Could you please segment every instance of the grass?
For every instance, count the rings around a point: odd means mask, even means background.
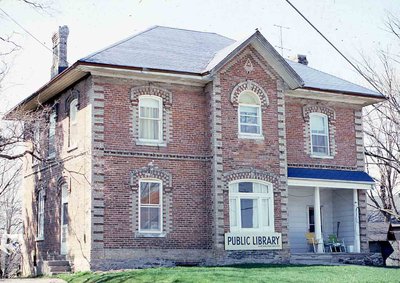
[[[72,283],[89,283],[94,282],[98,283],[105,282],[117,283],[128,282],[204,282],[250,282],[252,283],[261,282],[330,282],[400,282],[400,269],[377,267],[355,266],[350,265],[344,266],[298,266],[292,265],[288,266],[278,265],[241,265],[243,266],[221,267],[187,267],[165,268],[157,268],[133,270],[117,272],[83,272],[58,276],[60,278]]]

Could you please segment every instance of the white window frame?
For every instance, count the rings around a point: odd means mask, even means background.
[[[239,103],[238,108],[238,129],[239,137],[242,138],[262,138],[263,136],[262,123],[262,119],[261,102],[258,96],[258,95],[251,91],[246,90],[239,94],[239,98],[238,99]],[[242,126],[241,119],[241,108],[243,107],[251,107],[256,108],[257,112],[257,125],[259,128],[259,133],[252,133],[242,132],[241,129],[241,124]],[[259,103],[258,104],[254,104],[240,103],[240,96],[243,95],[248,94],[246,93],[250,93],[257,97]]]
[[[32,156],[32,165],[36,165],[39,163],[39,159],[34,156],[36,155],[41,156],[41,143],[40,139],[41,135],[40,129],[41,131],[40,122],[38,121],[36,121],[34,125],[34,129],[32,141],[32,148],[34,152],[34,153]]]
[[[139,205],[138,214],[138,229],[139,233],[159,234],[162,233],[163,229],[163,185],[161,180],[157,179],[154,179],[146,178],[144,179],[140,179],[139,182],[138,207]],[[159,208],[160,229],[158,230],[147,230],[141,229],[141,208],[143,207],[154,207]],[[157,205],[150,205],[152,204],[142,205],[141,202],[141,184],[143,183],[155,183],[159,184],[160,195],[159,200],[159,204]]]
[[[231,182],[229,185],[229,215],[230,231],[233,232],[266,232],[264,231],[275,232],[274,202],[273,185],[269,182],[253,179],[241,179]],[[257,199],[258,213],[258,228],[241,228],[241,220],[240,199]],[[260,184],[268,187],[268,193],[236,193],[232,192],[233,187],[243,182],[248,182]],[[269,226],[261,226],[264,221],[264,215],[261,209],[261,204],[263,199],[266,199],[268,203],[269,213]],[[232,199],[236,205],[236,225],[232,227],[231,225],[232,221],[232,216],[230,207]]]
[[[314,112],[309,114],[309,119],[310,137],[311,153],[312,157],[320,157],[318,158],[330,157],[330,150],[329,131],[329,124],[328,117],[326,114]],[[327,153],[314,152],[313,149],[313,135],[320,136],[325,136],[327,141]],[[312,123],[312,118],[315,117],[320,117],[324,118],[324,127],[326,127],[326,134],[313,134]]]
[[[77,141],[78,135],[77,131],[78,123],[77,114],[78,116],[78,100],[79,99],[75,98],[69,102],[69,118],[68,141],[68,145],[69,149],[72,149],[77,147]],[[72,110],[75,110],[75,119],[73,120],[71,119],[72,115],[71,116]],[[72,133],[72,128],[74,128],[74,136]],[[76,102],[75,106],[72,106],[73,102]]]
[[[48,158],[52,158],[55,157],[56,147],[56,140],[55,142],[56,136],[57,116],[56,111],[54,110],[52,110],[49,116],[49,120],[48,137]],[[50,133],[53,131],[53,134]],[[49,150],[52,148],[52,151]]]
[[[37,240],[43,240],[44,238],[44,225],[45,205],[45,192],[42,188],[38,193],[37,210]]]
[[[151,145],[158,145],[162,143],[163,141],[163,102],[161,97],[152,95],[142,95],[139,97],[138,112],[138,139],[140,143]],[[140,137],[141,131],[141,119],[147,119],[154,120],[158,121],[159,130],[158,135],[158,139],[148,139],[142,138]],[[159,104],[159,119],[155,118],[141,117],[141,113],[140,109],[142,105],[144,100],[148,100],[146,99],[151,99],[156,100]]]

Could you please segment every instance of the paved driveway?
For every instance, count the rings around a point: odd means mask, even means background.
[[[27,279],[3,279],[5,280],[0,279],[0,281],[1,283],[5,282],[16,283],[65,283],[65,281],[60,279],[44,278],[31,278]]]

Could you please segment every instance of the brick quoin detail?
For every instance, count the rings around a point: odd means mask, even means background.
[[[231,94],[231,98],[230,99],[232,104],[236,107],[238,106],[239,102],[239,97],[241,93],[247,90],[251,91],[258,95],[262,106],[265,107],[269,105],[269,101],[267,93],[265,92],[263,88],[253,81],[249,80],[245,81],[247,82],[243,82],[236,85]]]
[[[245,169],[242,169],[230,171],[223,174],[224,178],[224,190],[228,190],[229,188],[229,183],[233,181],[245,179],[252,179],[264,181],[268,182],[273,184],[275,190],[279,189],[279,177],[275,175],[265,171],[256,169],[254,168],[249,168]]]
[[[131,183],[132,189],[138,189],[139,179],[144,178],[153,178],[162,180],[164,190],[172,188],[172,175],[167,171],[159,168],[151,162],[148,165],[139,169],[133,170],[131,173]]]

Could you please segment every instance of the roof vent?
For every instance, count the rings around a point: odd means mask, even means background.
[[[68,67],[67,56],[67,39],[69,34],[69,30],[67,26],[59,26],[58,32],[55,32],[52,37],[53,47],[53,63],[51,69],[51,78],[55,77],[56,76]]]
[[[306,55],[304,55],[298,54],[297,57],[298,63],[305,65],[308,65],[308,61]]]

